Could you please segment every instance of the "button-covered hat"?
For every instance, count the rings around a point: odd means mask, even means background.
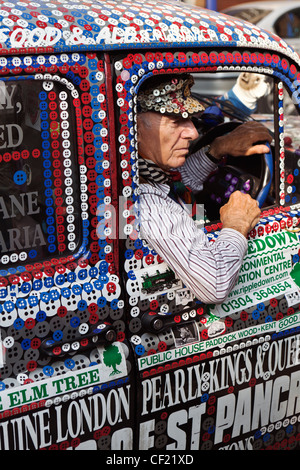
[[[188,74],[168,74],[164,75],[157,75],[152,79],[146,80],[142,85],[138,97],[138,112],[144,112],[151,111],[171,115],[177,115],[181,114],[182,118],[187,118],[194,114],[204,110],[204,106],[195,98],[191,94],[191,88],[194,83],[194,79],[192,75]]]

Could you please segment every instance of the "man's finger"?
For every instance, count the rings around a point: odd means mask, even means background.
[[[260,154],[269,153],[270,150],[268,146],[264,144],[259,144],[251,147],[246,151],[245,156],[249,156],[257,154]]]

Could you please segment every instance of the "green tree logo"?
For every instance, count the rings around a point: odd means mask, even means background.
[[[105,346],[105,350],[103,354],[103,360],[104,364],[108,367],[112,367],[113,369],[112,374],[111,372],[110,376],[114,375],[119,374],[122,372],[118,370],[117,370],[116,366],[121,364],[122,360],[122,356],[119,351],[118,347],[114,345],[107,345],[109,346]]]

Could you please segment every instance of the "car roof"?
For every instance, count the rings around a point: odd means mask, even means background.
[[[11,0],[7,2],[1,0],[0,11],[0,55],[13,54],[34,54],[60,52],[71,53],[77,51],[132,49],[153,49],[187,47],[203,47],[254,46],[287,53],[297,61],[299,57],[288,45],[274,34],[263,30],[245,21],[228,17],[222,14],[173,0],[54,0],[50,2],[46,0]]]

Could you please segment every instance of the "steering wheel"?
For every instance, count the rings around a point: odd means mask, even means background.
[[[260,176],[257,177],[240,169],[236,166],[226,164],[218,168],[208,179],[204,185],[204,189],[210,196],[211,201],[219,207],[226,203],[232,192],[239,190],[249,194],[258,201],[261,208],[266,199],[271,186],[273,174],[273,160],[271,148],[268,143],[266,144],[269,148],[269,152],[261,155],[261,169]],[[191,153],[194,153],[201,148],[210,144],[215,138],[230,132],[243,123],[236,121],[230,121],[219,125],[210,130],[203,136],[199,138],[191,149]],[[253,156],[248,158],[250,162]]]

